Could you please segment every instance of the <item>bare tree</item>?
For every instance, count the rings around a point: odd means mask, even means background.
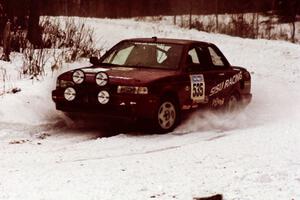
[[[30,7],[29,22],[28,33],[27,37],[30,42],[35,46],[40,47],[42,44],[42,31],[39,25],[40,9],[40,1],[38,0],[31,0],[30,3]]]
[[[282,22],[286,23],[290,23],[292,28],[291,29],[291,40],[294,44],[295,42],[295,37],[296,25],[295,25],[297,13],[299,9],[300,5],[300,4],[299,0],[288,0],[282,1],[284,0],[279,0],[278,3],[278,10],[279,20]]]
[[[193,7],[193,0],[189,0],[189,29],[192,29],[192,21]]]
[[[220,31],[219,30],[219,21],[218,17],[220,16],[218,16],[219,10],[219,0],[215,0],[215,11],[216,25],[216,32]]]

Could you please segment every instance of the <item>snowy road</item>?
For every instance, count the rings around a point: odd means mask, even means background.
[[[207,196],[219,193],[223,194],[226,200],[238,199],[245,200],[260,199],[264,200],[285,199],[300,199],[300,69],[300,47],[286,42],[259,40],[250,40],[204,33],[191,30],[179,29],[171,25],[136,22],[132,20],[101,20],[91,19],[87,22],[96,28],[99,38],[108,40],[105,44],[109,47],[121,39],[132,37],[145,37],[149,36],[185,38],[208,41],[218,45],[232,64],[246,66],[253,74],[253,101],[245,110],[237,115],[217,115],[210,113],[197,113],[174,132],[166,135],[149,135],[121,134],[110,137],[102,137],[106,133],[97,129],[76,126],[60,113],[56,112],[49,94],[55,85],[55,79],[49,76],[42,82],[22,81],[14,80],[13,84],[21,88],[21,92],[0,97],[0,199],[139,199],[190,199],[197,196]],[[1,67],[7,67],[12,80],[18,75],[14,70],[19,65],[1,62]]]

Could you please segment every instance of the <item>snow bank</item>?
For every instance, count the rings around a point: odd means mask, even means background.
[[[58,71],[52,72],[49,66],[52,66],[47,64],[46,75],[31,79],[29,76],[22,75],[23,60],[21,54],[11,54],[12,62],[8,62],[0,61],[0,65],[2,69],[5,69],[6,75],[6,82],[1,82],[0,88],[3,88],[5,83],[6,91],[2,90],[2,94],[0,97],[0,103],[1,107],[0,112],[0,124],[8,124],[12,123],[16,124],[31,125],[35,126],[50,123],[55,123],[63,118],[63,115],[55,110],[55,106],[52,100],[51,92],[56,86],[56,79],[58,75],[73,68],[77,68],[85,65],[88,66],[89,64],[87,60],[81,61],[81,62],[65,64],[63,68]],[[9,92],[12,88],[19,88],[22,90],[14,94]]]

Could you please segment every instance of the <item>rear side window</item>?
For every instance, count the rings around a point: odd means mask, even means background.
[[[194,64],[200,64],[200,63],[196,49],[197,48],[194,48],[192,49],[188,52],[189,58],[188,57],[189,61],[187,62],[192,62]]]
[[[220,67],[224,67],[225,65],[225,64],[222,59],[222,58],[213,48],[209,47],[208,47],[212,62],[214,66]]]

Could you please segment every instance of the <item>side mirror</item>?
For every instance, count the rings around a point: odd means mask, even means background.
[[[94,65],[98,65],[99,63],[99,59],[96,57],[90,57],[90,63]]]

